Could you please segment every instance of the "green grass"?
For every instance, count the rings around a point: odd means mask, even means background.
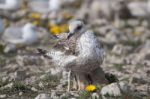
[[[51,75],[47,75],[43,78],[39,80],[47,87],[52,88],[56,87],[59,83],[59,78],[57,76]]]
[[[79,93],[79,97],[76,99],[89,99],[91,94],[89,92],[85,91],[80,91]]]
[[[114,64],[114,66],[117,70],[121,71],[123,68],[124,64]]]
[[[124,45],[132,46],[132,47],[136,48],[142,44],[142,42],[140,41],[135,41],[129,40],[127,41],[122,41],[121,43]]]

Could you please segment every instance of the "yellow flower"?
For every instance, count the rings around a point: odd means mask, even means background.
[[[86,86],[85,90],[89,92],[92,92],[96,90],[96,86],[94,85],[90,85]]]
[[[52,35],[57,35],[61,32],[59,26],[55,25],[51,27],[50,28],[50,33],[54,34]]]
[[[40,19],[41,17],[42,16],[38,13],[31,13],[30,15],[29,13],[29,18],[36,19]]]
[[[67,32],[68,30],[68,25],[66,24],[58,25],[53,24],[49,25],[49,30],[51,34],[55,35],[59,35],[61,33]]]

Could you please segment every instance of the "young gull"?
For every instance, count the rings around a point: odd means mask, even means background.
[[[91,84],[106,84],[107,82],[106,78],[105,80],[105,76],[104,72],[100,66],[102,64],[103,60],[103,52],[102,48],[96,38],[93,32],[87,29],[86,28],[83,22],[79,20],[75,20],[77,21],[72,21],[69,25],[69,30],[68,39],[71,39],[72,37],[76,39],[75,54],[76,55],[70,54],[71,55],[66,55],[64,52],[53,49],[51,51],[47,52],[46,50],[38,49],[39,53],[51,58],[56,65],[56,66],[60,66],[60,68],[64,68],[72,72],[76,80],[77,81],[73,83],[76,84],[77,82],[77,85],[73,85],[79,90],[84,89],[86,85]]]

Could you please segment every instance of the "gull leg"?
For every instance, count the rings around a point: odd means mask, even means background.
[[[69,93],[70,89],[70,82],[71,70],[68,72],[68,88],[67,90]]]
[[[79,76],[77,76],[77,79],[78,91],[81,89],[80,86],[81,88],[80,83]]]
[[[78,86],[77,80],[77,76],[75,74],[73,81],[73,89],[77,90]]]
[[[84,82],[83,81],[79,81],[80,83],[80,89],[78,90],[84,90],[85,86]]]
[[[80,90],[84,90],[85,86],[85,77],[82,75],[78,76],[78,80],[77,78],[78,84],[78,92]]]

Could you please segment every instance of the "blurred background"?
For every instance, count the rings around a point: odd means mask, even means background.
[[[76,19],[80,19],[84,21],[86,25],[89,29],[93,30],[98,39],[102,44],[105,51],[105,59],[102,65],[105,72],[110,73],[114,75],[121,81],[126,81],[132,86],[134,86],[134,92],[138,92],[139,95],[143,97],[142,99],[150,99],[150,90],[149,86],[150,82],[150,19],[150,0],[0,0],[0,98],[7,99],[5,98],[18,99],[32,99],[40,93],[48,93],[52,99],[57,99],[53,96],[60,97],[63,93],[57,95],[56,92],[51,90],[56,90],[59,85],[60,85],[58,76],[51,75],[51,71],[55,72],[52,68],[54,67],[48,59],[44,59],[43,57],[36,55],[36,49],[40,47],[47,49],[52,48],[56,41],[56,36],[62,33],[68,32],[68,23],[72,20]],[[56,95],[53,95],[54,92]],[[76,97],[75,95],[72,97]]]

